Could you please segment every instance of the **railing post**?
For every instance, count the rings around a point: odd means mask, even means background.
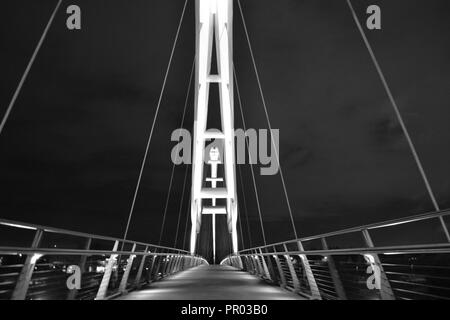
[[[276,262],[279,273],[280,279],[280,286],[284,288],[286,285],[287,284],[285,276],[280,262],[277,254],[275,253],[273,257],[274,257],[275,261]]]
[[[264,256],[261,249],[259,249],[260,256],[262,260],[263,267],[266,278],[266,279],[271,280],[271,276],[268,269],[267,265],[265,261]]]
[[[256,270],[253,256],[251,251],[250,250],[247,254],[248,263],[250,267],[249,273],[250,272],[252,274],[256,274]]]
[[[246,254],[246,263],[248,267],[248,270],[246,270],[250,273],[254,273],[253,261],[252,260],[251,255],[248,251]]]
[[[336,266],[333,256],[329,255],[324,256],[326,257],[328,264],[330,272],[335,289],[337,295],[339,299],[343,300],[347,299],[345,291],[343,286],[338,272]],[[324,250],[328,250],[329,248],[327,243],[326,238],[321,238],[322,245]]]
[[[245,260],[247,271],[247,272],[252,273],[253,271],[253,266],[251,260],[251,258],[248,253],[246,253]]]
[[[127,292],[127,290],[126,290],[129,274],[131,270],[133,264],[134,258],[137,256],[133,254],[130,254],[129,258],[127,260],[127,264],[120,283],[119,288],[119,292],[122,293],[122,294]],[[131,252],[134,253],[136,248],[136,243],[134,243],[132,248]]]
[[[172,268],[172,270],[173,268],[172,273],[176,273],[178,271],[178,267],[180,259],[179,255],[177,254],[175,257],[175,261],[173,266]]]
[[[252,252],[254,258],[256,269],[257,274],[262,277],[264,276],[264,271],[260,260],[258,254],[257,250],[253,251]]]
[[[184,270],[184,254],[182,253],[180,253],[179,263],[178,264],[177,271],[181,271]]]
[[[296,292],[300,291],[300,283],[296,274],[290,255],[284,255],[289,269],[290,271],[293,283],[294,289]],[[288,251],[286,244],[283,244],[283,245],[285,252],[289,252]]]
[[[161,273],[161,277],[165,276],[164,275],[165,263],[163,263],[163,259],[164,260],[166,256],[162,255],[158,255],[158,261],[155,265],[155,278],[159,277],[158,276],[158,273]],[[160,253],[161,254],[166,254],[162,249]]]
[[[166,256],[166,262],[164,270],[164,275],[170,275],[171,273],[171,268],[173,264],[174,259],[171,255],[167,255],[169,256]]]
[[[381,286],[380,290],[381,298],[384,300],[395,300],[395,296],[392,289],[386,274],[379,258],[378,254],[372,253],[374,254],[370,254],[374,259],[373,263],[375,264],[375,267],[379,268],[380,274],[380,286]],[[370,235],[369,231],[365,228],[362,232],[366,245],[370,248],[374,248],[374,244]]]
[[[311,291],[311,295],[312,299],[321,299],[321,297],[320,292],[310,265],[306,255],[302,254],[300,254],[300,255],[307,278],[309,286]],[[301,241],[297,242],[299,250],[300,251],[304,251],[303,245],[302,245]]]
[[[136,277],[135,282],[135,286],[136,288],[140,288],[141,287],[140,282],[142,275],[143,270],[147,256],[148,255],[144,254],[143,256],[142,254],[142,258],[139,267]],[[143,253],[147,253],[148,249],[148,246],[146,246]]]
[[[11,300],[25,300],[29,286],[35,266],[36,262],[42,255],[34,253],[27,255],[25,262],[18,277],[15,288],[12,295]],[[37,229],[32,243],[31,248],[38,248],[42,238],[43,234],[43,230]]]
[[[179,259],[178,254],[175,254],[173,258],[173,261],[171,265],[171,270],[170,274],[172,274],[176,272],[176,268],[178,264]]]
[[[173,262],[173,260],[171,256],[172,255],[167,255],[166,258],[164,270],[164,275],[169,275],[170,273],[170,267]]]
[[[237,256],[237,257],[239,269],[242,270],[244,268],[243,265],[242,259],[240,255]]]
[[[280,286],[284,288],[285,286],[286,288],[287,283],[282,267],[277,253],[276,246],[272,246],[272,247],[274,254],[273,256],[275,260],[277,266],[280,282]]]
[[[264,277],[265,273],[257,251],[255,250],[253,253],[256,263],[257,268],[257,272],[259,276]]]
[[[173,268],[172,273],[174,273],[178,272],[178,266],[180,263],[180,257],[178,253],[175,257],[175,261],[172,268],[172,270]]]
[[[160,256],[156,255],[152,255],[152,263],[149,271],[150,275],[150,277],[149,282],[153,281],[152,274],[153,272],[155,278],[157,277],[158,269],[159,269],[160,261],[161,260]],[[157,253],[158,248],[155,248],[155,252],[153,253]],[[155,263],[158,258],[158,264]]]
[[[185,259],[184,255],[181,255],[180,257],[180,261],[178,267],[178,271],[183,271],[184,269],[184,265]]]
[[[242,259],[242,257],[240,254],[237,256],[239,267],[239,269],[242,270],[244,269],[244,263]]]
[[[95,300],[101,300],[105,298],[109,284],[112,271],[117,259],[117,254],[112,253],[110,256],[107,264],[105,270],[99,289],[96,296]],[[119,243],[119,242],[120,241],[116,240],[113,247],[112,252],[113,252],[117,251]]]
[[[80,259],[79,266],[82,278],[83,274],[86,270],[85,270],[87,259],[87,255],[82,255]],[[67,300],[74,300],[78,291],[78,289],[73,289],[71,290],[70,290],[67,296]],[[89,250],[92,240],[92,238],[87,238],[84,250]]]
[[[274,267],[272,262],[269,255],[268,257],[267,255],[267,265],[269,272],[270,276],[270,280],[273,282],[276,280],[272,278],[272,274],[275,274]],[[265,248],[264,252],[269,253],[268,248]]]

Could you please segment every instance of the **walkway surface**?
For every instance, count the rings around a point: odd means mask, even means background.
[[[302,300],[303,298],[279,287],[270,285],[257,277],[229,266],[211,265],[202,265],[176,274],[159,281],[153,283],[148,287],[141,290],[131,292],[127,295],[117,298],[124,300],[233,300]]]

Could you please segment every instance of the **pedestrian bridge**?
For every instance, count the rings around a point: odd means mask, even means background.
[[[359,299],[372,300],[450,299],[450,210],[441,210],[394,96],[350,0],[345,1],[355,23],[392,107],[433,207],[433,212],[302,238],[298,235],[276,143],[271,139],[294,239],[270,244],[266,235],[249,143],[247,139],[244,149],[248,151],[251,177],[264,246],[244,246],[241,217],[249,219],[241,170],[234,162],[234,105],[236,100],[244,133],[247,129],[233,57],[233,0],[197,1],[195,21],[196,43],[180,127],[184,128],[191,86],[195,95],[191,195],[187,211],[191,221],[190,245],[176,248],[182,228],[181,217],[189,170],[186,165],[173,247],[161,246],[174,179],[175,160],[172,165],[161,223],[158,245],[129,240],[128,234],[167,80],[188,1],[185,0],[172,46],[147,141],[122,239],[15,221],[0,219],[0,299],[26,300],[67,299],[71,300],[144,299],[156,300],[161,299],[306,299],[329,300]],[[0,136],[4,129],[25,81],[62,1],[58,1],[0,122]],[[250,56],[267,128],[272,132],[268,109],[241,4],[238,0],[237,6]],[[218,86],[222,131],[208,131],[209,86]],[[200,240],[202,215],[211,215],[212,260],[196,254]],[[218,239],[221,243],[230,242],[228,256],[216,256],[216,214],[228,231]],[[223,151],[206,148],[210,140],[223,141]],[[241,182],[242,202],[238,201],[237,176]],[[213,47],[218,73],[212,75]],[[184,238],[187,234],[189,219],[185,219]],[[210,156],[206,165],[204,155]]]

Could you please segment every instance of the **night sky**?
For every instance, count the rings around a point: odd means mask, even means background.
[[[0,138],[0,217],[82,231],[119,237],[123,234],[146,143],[183,4],[183,0],[121,0],[69,1],[64,0]],[[241,0],[273,129],[280,128],[280,158],[299,236],[305,236],[357,225],[431,211],[432,205],[390,103],[351,15],[345,0]],[[367,6],[375,3],[382,8],[382,30],[366,31],[415,144],[441,208],[450,207],[450,107],[450,43],[448,38],[450,3],[445,0],[411,0],[379,1],[354,0],[353,5],[364,26]],[[158,241],[171,167],[170,152],[175,143],[170,141],[172,131],[179,127],[195,50],[194,0],[189,1],[156,126],[129,234],[130,239],[154,243]],[[0,110],[2,117],[57,0],[17,0],[2,2],[0,65]],[[267,125],[236,3],[234,25],[234,60],[248,128],[261,129]],[[289,216],[279,176],[258,176],[256,176],[268,242],[293,239]],[[185,167],[177,166],[162,244],[173,246]],[[249,166],[241,165],[245,183],[238,186],[245,191],[253,245],[262,244],[261,234]],[[82,12],[82,30],[70,32],[66,27],[66,7],[71,4],[80,5]],[[191,94],[184,128],[192,130],[194,105]],[[182,209],[181,230],[177,246],[182,246],[188,195]],[[235,127],[243,127],[235,104]],[[250,239],[245,231],[244,245],[249,247]],[[241,213],[244,232],[247,228],[245,217]]]

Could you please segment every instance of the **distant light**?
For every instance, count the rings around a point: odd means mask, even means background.
[[[32,263],[30,264],[35,264],[37,261],[38,260],[44,255],[35,253],[32,257],[30,262]]]
[[[369,254],[364,254],[364,257],[367,263],[374,264],[375,264],[375,259],[373,255]]]
[[[105,271],[105,267],[101,266],[97,266],[96,268],[96,272],[99,273],[104,273]]]

